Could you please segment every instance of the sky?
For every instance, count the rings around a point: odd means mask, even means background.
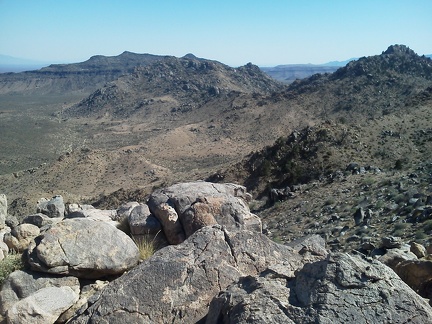
[[[251,62],[260,66],[273,66],[281,64],[323,63],[379,54],[392,44],[405,44],[419,54],[432,54],[432,0],[269,0],[265,1],[251,0],[115,0],[0,0],[0,54],[21,58],[53,63],[70,63],[84,61],[94,55],[115,56],[125,51],[182,57],[189,52],[203,58],[216,60],[232,66],[239,66]]]

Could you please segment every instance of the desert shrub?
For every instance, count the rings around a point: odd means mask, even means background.
[[[432,219],[428,220],[426,220],[423,224],[423,230],[424,232],[428,232],[432,231]]]
[[[7,254],[7,256],[1,261],[0,262],[0,286],[1,286],[4,280],[13,272],[24,268],[24,263],[22,260],[22,255],[18,253],[14,252]]]
[[[408,226],[408,224],[406,223],[396,223],[394,226],[393,234],[396,236],[402,236],[407,228]]]
[[[423,240],[429,237],[428,236],[423,230],[418,230],[417,232],[416,230],[415,236],[416,240]]]
[[[397,159],[399,160],[396,160],[395,164],[394,169],[398,170],[402,170],[403,168],[403,164],[404,164],[402,159]]]
[[[140,258],[141,260],[145,260],[152,256],[156,251],[157,250],[156,241],[155,242],[156,236],[152,238],[151,239],[149,235],[147,235],[143,237],[138,239],[134,239],[134,241],[138,248],[140,254]]]
[[[405,231],[403,230],[395,230],[394,232],[393,230],[393,235],[398,237],[402,237],[404,235]]]
[[[362,179],[362,184],[365,185],[369,186],[373,184],[374,184],[375,180],[373,177],[369,176]]]

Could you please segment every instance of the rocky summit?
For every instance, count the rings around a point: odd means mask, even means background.
[[[189,54],[181,58],[124,52],[118,57],[96,56],[75,65],[55,65],[35,72],[0,75],[0,128],[2,132],[0,170],[0,321],[7,323],[324,323],[344,323],[351,321],[374,323],[432,323],[432,155],[432,61],[403,45],[393,45],[380,54],[355,60],[331,73],[316,74],[289,84],[277,82],[251,63],[235,68]]]

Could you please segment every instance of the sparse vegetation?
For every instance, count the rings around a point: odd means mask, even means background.
[[[0,260],[0,288],[3,283],[4,280],[13,272],[24,268],[24,264],[22,258],[22,254],[14,252],[10,252],[1,262]]]
[[[138,248],[140,254],[140,258],[141,260],[145,260],[152,256],[157,250],[156,239],[157,235],[151,239],[150,235],[145,235],[139,238],[135,239],[134,240],[134,241]]]

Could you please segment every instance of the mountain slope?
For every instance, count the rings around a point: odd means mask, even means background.
[[[217,98],[226,97],[233,93],[246,93],[269,94],[280,90],[284,87],[261,72],[258,67],[251,64],[235,69],[218,62],[205,60],[188,56],[183,58],[168,57],[153,64],[136,69],[133,74],[123,76],[99,89],[92,94],[78,105],[69,109],[65,113],[69,116],[99,116],[107,114],[118,117],[126,117],[141,112],[144,107],[147,114],[152,112],[151,106],[156,104],[162,100],[173,110],[183,111],[193,109]]]

